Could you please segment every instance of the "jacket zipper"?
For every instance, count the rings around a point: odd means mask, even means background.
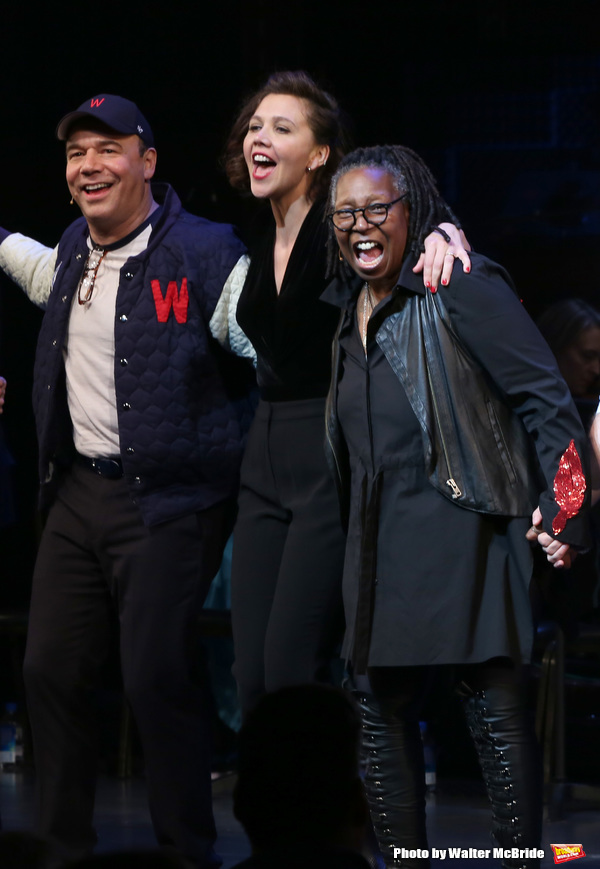
[[[427,364],[427,372],[436,421],[440,435],[442,447],[448,470],[450,476],[446,483],[452,491],[452,498],[456,499],[462,496],[462,492],[455,480],[452,471],[449,458],[443,431],[440,422],[439,413],[429,367]]]

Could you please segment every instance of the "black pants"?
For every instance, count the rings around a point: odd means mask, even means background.
[[[39,831],[51,840],[64,857],[75,858],[90,852],[96,839],[92,824],[97,756],[93,690],[109,647],[111,610],[117,610],[120,626],[120,649],[124,686],[138,726],[145,759],[150,809],[158,843],[183,855],[193,868],[220,865],[212,848],[216,835],[211,803],[210,760],[210,726],[206,675],[199,645],[197,618],[212,578],[218,568],[232,510],[225,504],[150,528],[145,527],[123,480],[107,480],[76,464],[69,472],[51,509],[42,538],[34,574],[28,639],[24,669],[39,791]]]
[[[336,491],[324,457],[324,399],[268,403],[261,400],[254,420],[242,468],[242,482],[238,517],[234,533],[232,573],[232,616],[235,651],[234,669],[244,714],[264,692],[325,677],[331,654],[341,636],[342,622],[341,582],[345,541],[340,522]]]
[[[493,814],[492,831],[498,844],[505,848],[539,848],[542,822],[541,764],[532,721],[526,705],[524,673],[507,659],[500,658],[474,665],[463,665],[455,668],[457,690],[462,702],[467,723],[477,751]],[[363,714],[367,768],[365,781],[376,834],[385,826],[387,832],[378,836],[388,859],[392,845],[409,849],[427,848],[423,751],[419,727],[419,711],[430,674],[428,667],[375,667],[368,670],[368,680],[357,677],[357,693]],[[517,861],[514,866],[538,866],[537,860]],[[384,824],[378,823],[381,811],[387,816]],[[428,865],[427,861],[414,860],[415,865]],[[414,865],[407,861],[401,865]],[[514,865],[509,861],[502,865]]]

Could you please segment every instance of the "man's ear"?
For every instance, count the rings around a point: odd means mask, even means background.
[[[157,153],[155,148],[147,148],[143,155],[144,165],[144,176],[146,181],[150,181],[154,175],[157,161]]]

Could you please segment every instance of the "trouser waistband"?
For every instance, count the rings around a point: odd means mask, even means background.
[[[89,457],[77,453],[76,459],[77,463],[85,467],[100,476],[109,479],[119,479],[123,477],[123,468],[121,459],[118,457]]]

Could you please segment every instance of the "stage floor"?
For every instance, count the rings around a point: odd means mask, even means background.
[[[428,823],[430,848],[491,849],[488,827],[490,817],[487,799],[479,783],[451,781],[441,783],[436,793],[428,797]],[[112,777],[104,776],[100,779],[96,807],[96,826],[98,834],[98,850],[103,852],[124,849],[154,847],[154,840],[146,802],[144,780],[137,777],[122,781]],[[541,865],[546,869],[555,866],[551,844],[582,844],[586,856],[579,865],[583,868],[600,867],[600,813],[596,810],[578,810],[569,812],[563,820],[545,823],[542,844],[545,855]],[[214,807],[219,837],[217,849],[224,861],[223,869],[228,869],[248,855],[249,847],[243,830],[233,816],[231,794],[234,776],[227,776],[214,782]],[[34,799],[34,785],[31,775],[1,773],[0,778],[0,811],[4,830],[31,829]],[[445,860],[433,859],[432,866],[486,868],[500,866],[497,860],[482,858],[450,857],[448,852]]]

